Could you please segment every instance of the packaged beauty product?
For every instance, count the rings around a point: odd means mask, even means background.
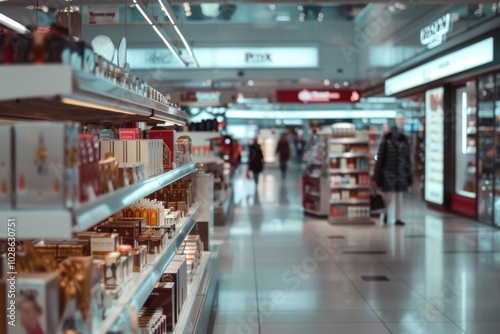
[[[123,140],[132,140],[141,139],[141,130],[138,128],[119,128],[118,130],[119,134],[119,138]]]
[[[122,267],[123,265],[120,257],[120,253],[115,252],[111,252],[106,255],[104,259],[105,263],[103,278],[104,283],[107,289],[116,289],[119,285],[123,283],[123,277],[121,276],[123,272]]]
[[[12,334],[41,333],[57,333],[59,321],[59,292],[58,275],[56,271],[51,273],[18,273],[16,279],[14,292],[12,294],[11,285],[11,281],[4,279],[2,283],[2,289],[5,289],[7,295],[14,294],[14,298],[8,300],[10,306],[10,300],[15,300],[15,313],[14,326],[8,325],[6,329],[3,333]],[[4,314],[3,318],[8,319]],[[9,310],[4,308],[5,312]]]
[[[14,125],[15,141],[16,193],[16,208],[70,208],[73,203],[71,176],[73,165],[77,166],[79,162],[68,156],[72,152],[76,152],[76,148],[71,146],[70,136],[74,134],[71,123],[46,122],[28,123],[21,122]],[[70,167],[67,162],[71,162]]]
[[[162,139],[164,144],[163,149],[163,166],[164,170],[171,170],[173,167],[173,156],[175,141],[175,130],[149,130],[149,139]]]
[[[73,240],[64,240],[58,244],[57,254],[57,258],[61,260],[61,259],[65,259],[69,257],[75,257],[73,256],[81,257],[90,256],[90,245],[88,241],[84,240],[75,239]]]
[[[133,271],[132,246],[128,245],[120,245],[118,248],[118,252],[120,253],[121,259],[124,264],[123,269],[122,276],[125,282],[128,278],[129,278]]]
[[[116,251],[119,244],[119,233],[97,233],[91,236],[90,244],[91,248],[91,252],[92,256],[106,256],[108,253]]]
[[[142,247],[137,247],[139,248],[134,248],[132,252],[133,264],[133,272],[141,272],[146,263],[145,260],[145,255],[146,249]]]
[[[175,328],[175,318],[174,314],[175,310],[175,283],[157,283],[155,287],[151,292],[149,297],[144,304],[144,307],[149,308],[159,308],[163,309],[163,315],[165,315],[167,319],[167,331],[173,331]]]

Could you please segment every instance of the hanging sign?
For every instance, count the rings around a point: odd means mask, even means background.
[[[276,93],[276,102],[285,103],[333,103],[337,102],[350,103],[357,103],[360,99],[360,92],[353,90],[313,90],[303,89],[301,90],[278,90]]]
[[[430,24],[422,29],[421,28],[420,35],[420,40],[421,44],[425,46],[429,49],[431,49],[440,45],[446,41],[447,34],[451,32],[452,28],[452,23],[451,14],[447,13]]]
[[[100,25],[111,24],[115,24],[119,23],[119,14],[118,7],[106,6],[88,6],[88,24]]]

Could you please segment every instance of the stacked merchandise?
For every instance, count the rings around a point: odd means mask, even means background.
[[[199,235],[188,235],[179,250],[177,254],[186,256],[187,263],[187,268],[188,282],[191,283],[196,272],[201,262],[201,257],[203,250],[203,243]]]
[[[340,126],[338,130],[334,124],[333,131],[338,134],[329,140],[330,186],[330,223],[335,224],[366,224],[371,223],[370,218],[370,206],[369,202],[370,192],[370,182],[369,149],[370,144],[367,134],[361,132],[354,137],[352,135],[352,130],[349,131],[347,125]],[[349,137],[343,138],[338,137],[343,133],[347,133]]]

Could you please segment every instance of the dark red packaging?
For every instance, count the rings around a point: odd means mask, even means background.
[[[138,128],[119,128],[119,139],[122,140],[132,140],[141,139],[141,130]]]
[[[163,157],[163,163],[165,171],[173,169],[173,159],[175,139],[175,130],[149,130],[149,139],[159,139],[163,140],[164,144]]]
[[[175,327],[174,315],[175,305],[175,283],[167,282],[169,283],[157,283],[155,287],[150,294],[144,305],[144,307],[152,309],[159,308],[163,309],[163,313],[167,318],[167,331],[173,331]]]

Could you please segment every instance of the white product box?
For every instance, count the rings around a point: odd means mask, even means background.
[[[125,147],[126,140],[114,140],[113,143],[113,156],[117,159],[119,163],[125,163],[127,162],[126,155],[126,145]]]
[[[13,187],[12,183],[13,179],[12,152],[13,147],[12,134],[12,126],[0,126],[0,209],[7,209],[12,208],[13,191]]]
[[[100,147],[100,158],[101,160],[105,160],[106,158],[106,154],[110,153],[113,154],[113,140],[101,140],[99,141]]]
[[[52,208],[71,207],[73,203],[72,198],[71,183],[72,163],[68,164],[69,153],[74,152],[77,160],[76,147],[71,147],[73,140],[69,140],[74,133],[72,123],[42,122],[38,123],[18,123],[14,126],[16,179],[15,195],[17,208]]]
[[[139,141],[137,140],[125,140],[126,156],[126,162],[131,163],[133,163],[140,162],[139,157]]]
[[[59,322],[59,294],[58,275],[55,271],[54,273],[21,273],[17,275],[15,291],[15,303],[16,311],[15,326],[7,325],[7,334],[46,333],[57,333]],[[10,284],[7,280],[5,286],[7,294],[9,292]]]

